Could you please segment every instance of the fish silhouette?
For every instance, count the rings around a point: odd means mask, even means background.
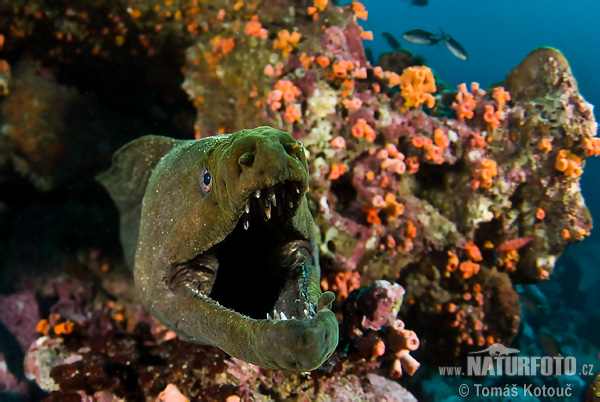
[[[508,355],[520,353],[520,350],[511,348],[508,348],[503,345],[499,343],[495,343],[487,348],[479,351],[469,353],[470,355],[475,354],[480,354],[487,353],[492,356],[508,356]]]

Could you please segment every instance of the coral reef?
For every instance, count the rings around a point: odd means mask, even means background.
[[[357,23],[368,15],[360,2],[340,7],[323,0],[300,5],[287,1],[205,2],[201,1],[126,3],[120,0],[88,2],[65,8],[47,3],[2,0],[0,4],[0,99],[3,108],[0,141],[0,173],[3,178],[15,170],[40,190],[51,191],[63,183],[91,183],[92,172],[108,165],[110,151],[134,137],[168,128],[175,135],[195,138],[266,124],[286,131],[304,142],[310,167],[309,205],[319,229],[323,288],[335,291],[342,342],[326,366],[308,375],[266,371],[232,359],[211,347],[182,344],[137,308],[130,284],[98,256],[90,256],[90,245],[99,242],[92,236],[78,242],[67,236],[58,258],[28,252],[28,233],[11,220],[14,249],[4,246],[0,251],[10,253],[6,273],[34,265],[60,272],[88,272],[69,283],[60,276],[15,282],[8,300],[25,287],[45,296],[36,312],[41,336],[27,353],[30,366],[49,369],[35,357],[53,355],[56,361],[48,372],[26,371],[54,399],[83,396],[156,397],[171,384],[188,398],[319,397],[380,397],[385,392],[405,392],[387,378],[413,372],[418,365],[408,353],[417,343],[414,330],[422,344],[413,354],[423,363],[451,365],[468,352],[496,343],[509,344],[517,332],[521,311],[514,285],[548,280],[564,247],[589,235],[592,223],[578,184],[587,159],[600,153],[592,107],[581,96],[564,55],[552,48],[537,49],[507,75],[503,85],[483,90],[477,83],[460,85],[456,93],[445,92],[429,70],[410,61],[411,70],[369,65],[361,42],[371,36]],[[97,119],[91,126],[83,114],[66,109],[84,97]],[[7,209],[38,219],[45,215],[2,200],[2,216]],[[72,299],[56,289],[76,289],[84,281],[90,281]],[[33,317],[23,325],[11,324],[10,331],[31,331]],[[180,114],[181,99],[186,94],[193,106]],[[145,122],[114,113],[114,104]],[[36,66],[23,61],[27,54],[42,63]],[[71,119],[81,116],[86,125],[71,125]],[[44,263],[24,264],[35,257],[45,257]],[[11,386],[16,386],[14,377],[1,374]],[[52,292],[39,283],[57,283]]]
[[[414,400],[411,394],[385,376],[386,360],[392,359],[392,378],[401,375],[402,369],[412,375],[419,365],[408,353],[418,348],[419,343],[414,332],[404,329],[401,321],[395,318],[402,301],[403,290],[399,285],[380,281],[359,294],[346,310],[345,331],[349,336],[345,338],[345,351],[338,351],[321,369],[306,373],[266,370],[234,358],[230,358],[222,351],[214,347],[190,344],[176,337],[156,321],[137,309],[138,304],[117,306],[102,293],[96,293],[85,308],[85,317],[80,316],[80,321],[73,321],[74,314],[62,316],[56,313],[41,321],[37,327],[42,336],[32,343],[25,357],[25,371],[27,378],[34,381],[44,390],[50,393],[48,400],[62,400],[77,396],[123,398],[130,400],[179,394],[192,400],[209,399],[223,400],[236,396],[246,400],[258,399],[279,400],[288,398],[309,399],[321,398],[344,399],[353,395],[369,399],[391,398],[395,400]],[[57,287],[73,288],[75,280],[60,279],[55,282]],[[365,331],[365,337],[358,336],[358,331]]]

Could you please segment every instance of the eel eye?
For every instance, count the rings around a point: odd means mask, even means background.
[[[200,174],[199,181],[200,187],[204,195],[208,194],[211,191],[212,187],[212,177],[210,173],[206,167],[203,167]]]

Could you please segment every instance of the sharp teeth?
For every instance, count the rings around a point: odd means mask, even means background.
[[[260,198],[261,194],[261,191],[260,190],[256,190],[254,194],[255,198]]]
[[[305,300],[305,305],[304,312],[307,318],[314,317],[315,314],[316,316],[316,311],[314,306],[313,304],[306,301]]]
[[[284,312],[281,312],[280,314],[281,320],[287,320],[287,318]]]
[[[264,209],[265,215],[267,220],[269,220],[271,217],[271,206],[267,204]]]
[[[250,210],[250,201],[249,198],[246,202],[245,207],[245,212],[248,214]]]
[[[244,219],[243,222],[243,228],[246,230],[248,230],[249,226],[249,219]]]
[[[270,314],[271,313],[267,313],[267,319],[271,320],[272,318]]]
[[[296,186],[295,185],[295,190],[297,194],[300,194],[300,189]]]
[[[293,208],[293,206],[294,206],[292,201],[291,200],[288,204],[289,208]]]
[[[269,198],[273,206],[276,206],[277,204],[276,197],[275,193],[271,190],[271,192],[269,194]]]

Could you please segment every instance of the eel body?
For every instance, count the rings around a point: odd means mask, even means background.
[[[121,239],[126,259],[133,268],[137,291],[146,308],[166,326],[187,340],[217,346],[232,356],[265,368],[304,371],[316,369],[333,353],[338,341],[338,323],[330,308],[334,298],[331,292],[321,293],[315,225],[307,205],[308,169],[302,145],[288,134],[269,127],[258,128],[196,140],[178,140],[157,136],[146,136],[130,142],[114,154],[112,167],[97,177],[117,204],[121,217]]]

